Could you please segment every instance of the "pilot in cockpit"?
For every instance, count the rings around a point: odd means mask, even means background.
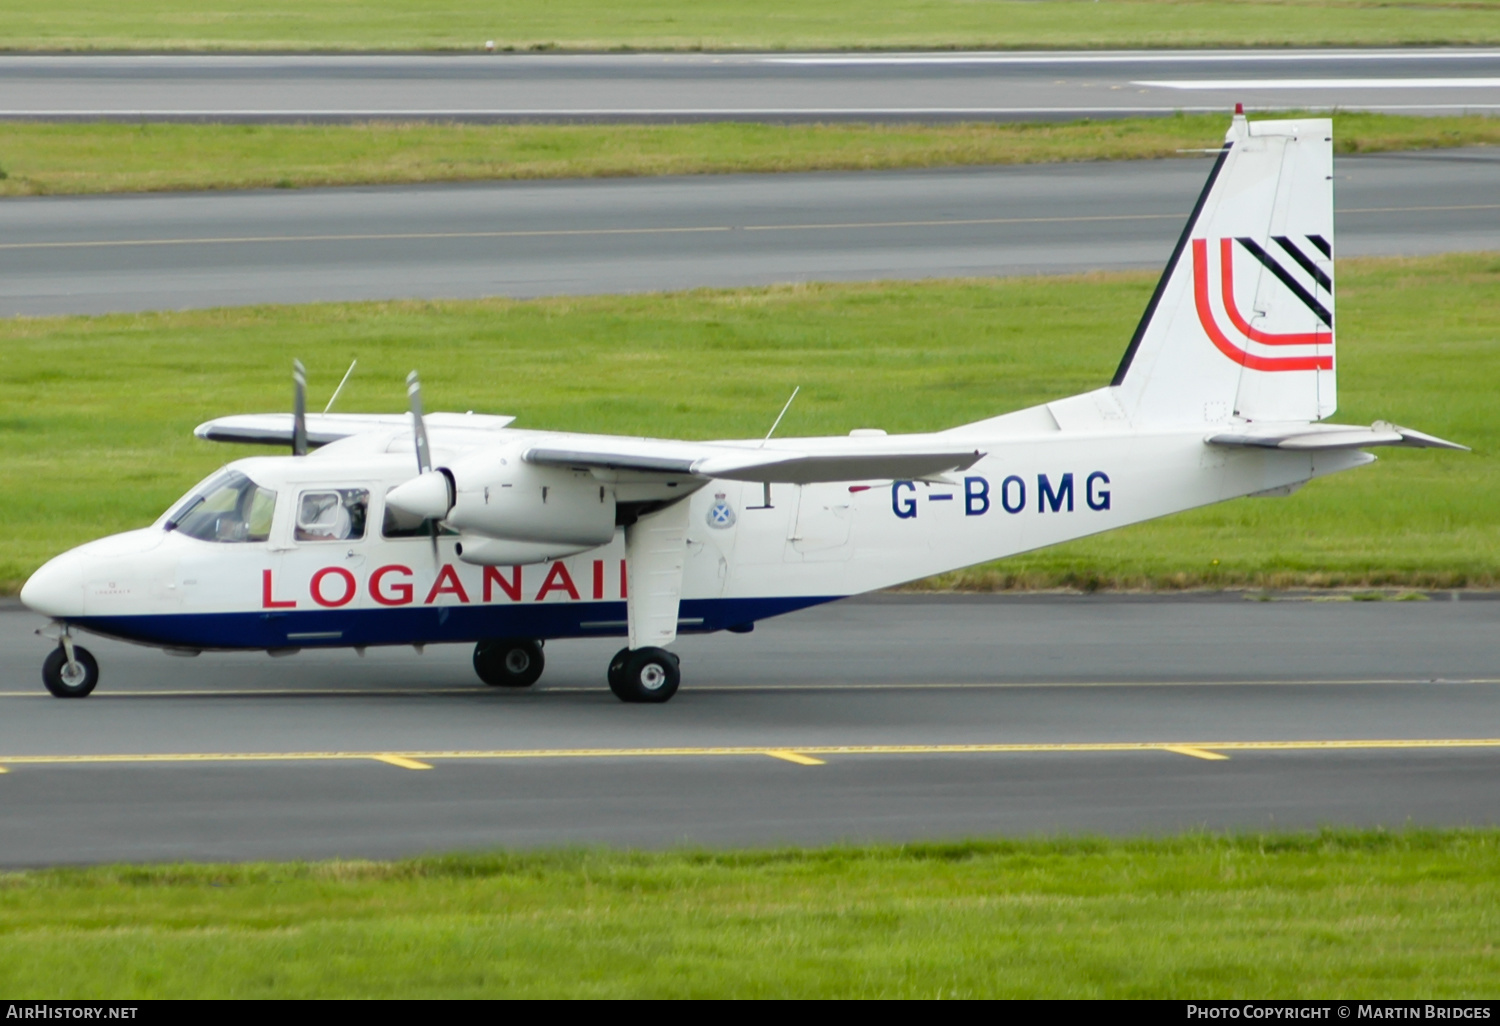
[[[335,491],[305,493],[302,497],[299,507],[296,532],[298,540],[347,540],[352,536],[353,520],[339,493]]]

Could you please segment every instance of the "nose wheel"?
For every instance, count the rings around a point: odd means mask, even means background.
[[[487,639],[478,643],[474,651],[473,664],[476,672],[482,681],[488,685],[498,687],[521,688],[532,686],[540,677],[545,667],[541,641],[531,639]]]
[[[97,661],[87,649],[67,641],[51,652],[44,662],[42,675],[45,686],[52,695],[59,698],[81,698],[90,694],[98,684],[99,673]]]
[[[610,662],[607,673],[610,689],[621,701],[629,703],[662,703],[668,701],[676,692],[680,683],[679,657],[665,649],[647,647],[633,650],[628,648],[620,650]]]

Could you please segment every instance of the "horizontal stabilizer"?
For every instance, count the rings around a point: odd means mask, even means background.
[[[194,431],[195,436],[206,441],[269,445],[291,445],[295,423],[291,413],[269,413],[240,415],[218,418],[200,425]],[[407,428],[412,424],[407,414],[308,414],[306,418],[308,446],[315,448],[352,436],[374,431]],[[427,423],[431,428],[458,427],[473,429],[499,429],[510,423],[514,417],[447,413],[427,415]]]
[[[819,451],[793,450],[782,448],[746,448],[708,443],[623,439],[606,447],[533,448],[524,457],[533,464],[769,483],[808,484],[818,482],[925,478],[970,467],[984,455],[973,449],[886,447],[880,448],[843,439],[820,441]]]
[[[1243,429],[1213,436],[1208,439],[1210,445],[1243,446],[1300,451],[1324,451],[1386,446],[1416,448],[1436,448],[1469,451],[1469,447],[1383,421],[1378,421],[1369,427],[1320,423],[1285,425],[1247,426]]]

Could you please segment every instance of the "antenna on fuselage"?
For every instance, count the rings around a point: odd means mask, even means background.
[[[351,375],[357,364],[357,358],[351,362],[348,369],[333,393],[325,407],[324,414],[330,412],[343,387]]]
[[[769,441],[800,391],[800,385],[794,387],[793,392],[781,410],[761,444],[761,449]],[[771,486],[769,481],[763,481],[763,504],[757,507],[755,506],[745,507],[749,509],[772,509],[771,492]]]
[[[293,372],[294,386],[292,456],[305,456],[308,451],[308,440],[306,422],[306,373],[302,362],[294,359]]]
[[[776,429],[779,425],[795,399],[800,390],[800,385],[795,387],[793,392],[781,410],[761,444],[761,447],[764,447],[765,442],[770,440]]]

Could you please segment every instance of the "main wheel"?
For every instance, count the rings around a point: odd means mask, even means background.
[[[99,674],[97,662],[88,650],[76,644],[73,648],[74,665],[70,668],[65,651],[60,647],[51,652],[44,662],[42,675],[45,686],[52,695],[59,698],[81,698],[90,694],[97,685]]]
[[[473,657],[475,671],[482,681],[491,686],[518,688],[529,687],[539,679],[544,669],[544,659],[541,642],[531,639],[490,639],[479,642],[476,646]]]
[[[626,650],[616,656],[610,663],[609,681],[611,689],[621,701],[633,703],[660,703],[668,701],[676,692],[681,681],[678,656],[661,648],[648,647],[637,650]]]
[[[626,664],[632,653],[628,647],[620,650],[613,656],[607,668],[607,680],[612,691],[619,697],[622,678]]]

